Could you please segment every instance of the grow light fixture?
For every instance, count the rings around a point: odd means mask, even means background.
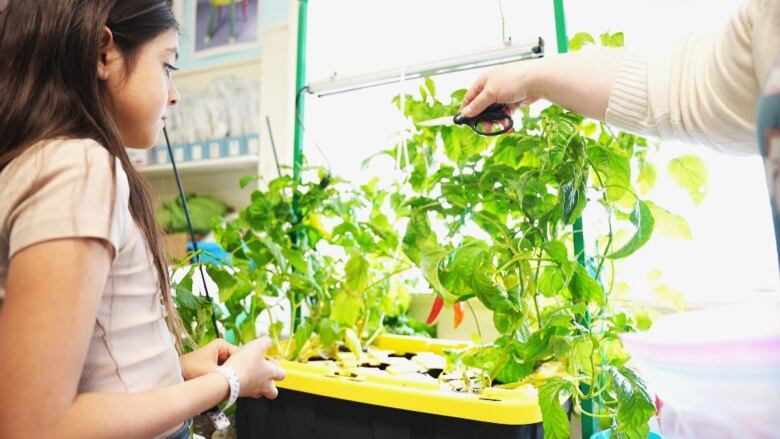
[[[341,78],[336,73],[329,79],[309,84],[307,88],[309,92],[318,96],[323,96],[351,91],[408,80],[490,66],[528,59],[539,58],[543,56],[544,48],[543,40],[540,36],[537,40],[522,44],[514,44],[510,42],[499,47],[487,49],[481,49],[455,56],[416,65],[407,66]]]

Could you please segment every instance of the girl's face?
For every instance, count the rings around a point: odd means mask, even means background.
[[[178,55],[179,36],[174,29],[161,34],[140,48],[130,66],[108,35],[104,41],[98,66],[99,79],[106,81],[111,96],[115,120],[125,147],[142,149],[154,146],[164,123],[168,107],[178,104],[179,95],[171,77]]]

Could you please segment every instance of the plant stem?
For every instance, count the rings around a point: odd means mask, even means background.
[[[540,330],[542,326],[540,309],[538,302],[538,295],[534,294],[533,298],[537,319],[537,323],[539,327]]]
[[[598,418],[611,419],[613,415],[609,414],[594,414],[589,412],[585,410],[580,406],[578,406],[578,410],[582,413],[586,415],[594,418]]]
[[[496,376],[501,370],[509,359],[510,352],[512,347],[510,343],[507,343],[503,352],[502,356],[499,361],[489,374],[491,382],[495,379]],[[515,339],[515,329],[511,333],[510,339]]]
[[[607,244],[600,261],[595,276],[595,280],[598,281],[603,264],[606,258],[613,239],[612,218],[612,210],[609,206],[606,194],[606,190],[607,186],[605,185],[600,173],[590,160],[588,158],[587,162],[594,171],[601,187],[605,190],[602,196],[605,203],[605,207],[607,211],[607,216],[609,231]],[[635,198],[636,194],[634,194]]]
[[[518,255],[513,257],[508,261],[501,266],[498,270],[500,272],[504,271],[510,264],[520,261],[537,261],[538,263],[545,262],[550,262],[552,263],[557,262],[551,259],[539,257],[540,258],[528,257],[522,255]]]
[[[538,281],[539,273],[541,265],[541,258],[543,254],[543,250],[541,248],[539,251],[539,259],[540,259],[537,263],[536,271],[534,277],[534,281],[535,291],[533,291],[534,296],[534,303],[537,315],[537,322],[540,329],[541,329],[542,325],[541,315],[539,306],[538,301]]]
[[[273,326],[276,322],[271,311],[273,307],[269,307],[267,303],[261,294],[257,294],[257,291],[253,288],[252,290],[263,303],[266,311],[268,312],[270,324]],[[247,278],[242,272],[238,270],[234,270],[233,274],[235,275],[248,284],[252,286],[252,281]],[[280,340],[273,340],[278,345]]]
[[[591,399],[595,396],[594,394],[594,390],[596,386],[596,371],[595,364],[593,358],[595,354],[595,345],[596,344],[592,343],[592,348],[589,357],[590,362],[591,366],[591,373],[589,389],[588,395],[583,399]]]
[[[288,299],[290,302],[290,331],[287,344],[285,348],[285,358],[289,359],[290,351],[290,346],[293,344],[289,342],[292,341],[295,331],[295,318],[297,307],[297,305],[294,300],[294,292],[290,292],[288,295]]]
[[[474,309],[470,302],[467,299],[466,303],[473,317],[480,340],[480,343],[484,342],[483,341],[483,337],[482,332],[480,326],[479,319],[478,319]]]
[[[408,270],[409,270],[414,267],[410,266],[412,265],[406,264],[406,266],[402,268],[400,268],[391,273],[382,276],[382,278],[371,284],[366,287],[366,291],[368,291],[380,284],[389,278]]]
[[[607,389],[608,386],[607,385],[603,385],[598,391],[592,393],[587,399],[590,399],[598,397],[603,391]]]
[[[383,322],[385,315],[385,313],[381,313],[380,316],[380,320],[379,325],[372,335],[367,339],[364,346],[367,347],[371,345],[376,338],[382,331],[384,329]]]

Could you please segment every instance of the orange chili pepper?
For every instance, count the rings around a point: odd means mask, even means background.
[[[454,304],[454,327],[457,328],[459,327],[463,320],[464,315],[463,306],[462,302],[458,302]]]

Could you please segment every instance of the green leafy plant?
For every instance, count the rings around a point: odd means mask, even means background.
[[[213,224],[227,213],[228,209],[226,205],[220,201],[212,197],[204,195],[187,194],[187,202],[195,233],[202,236],[208,234],[211,230]],[[171,233],[184,232],[188,231],[186,219],[181,199],[179,197],[169,201],[163,202],[162,207],[155,212],[155,217],[158,223],[165,233]]]
[[[546,437],[569,437],[569,420],[560,402],[568,398],[575,411],[605,420],[620,437],[646,438],[647,421],[656,409],[641,377],[629,366],[618,335],[648,328],[652,322],[646,310],[610,300],[615,292],[616,263],[644,247],[654,233],[686,238],[691,234],[686,220],[647,198],[656,182],[656,168],[648,157],[656,147],[643,138],[617,131],[553,105],[534,115],[525,108],[513,132],[496,138],[479,136],[464,127],[428,127],[415,129],[406,140],[385,153],[395,159],[406,176],[387,193],[374,181],[358,188],[336,178],[328,184],[323,173],[298,183],[285,176],[269,182],[266,189],[253,192],[250,205],[234,220],[215,227],[216,240],[230,257],[222,263],[201,263],[219,287],[219,304],[192,294],[192,273],[201,267],[194,263],[176,287],[175,301],[195,344],[202,344],[215,337],[210,321],[213,314],[239,344],[256,337],[256,319],[264,313],[270,318],[269,332],[284,359],[304,361],[313,357],[333,358],[341,347],[350,349],[357,356],[382,331],[410,334],[427,333],[426,328],[406,315],[416,272],[438,297],[428,321],[434,321],[442,302],[454,306],[475,297],[492,311],[493,323],[501,336],[493,342],[447,352],[447,373],[462,369],[466,391],[478,392],[490,386],[511,388],[530,382],[538,386]],[[438,100],[434,83],[428,78],[417,95],[394,99],[400,110],[414,122],[456,114],[466,90],[452,92],[448,103]],[[683,156],[669,163],[668,172],[698,202],[706,191],[706,167],[694,156]],[[587,253],[574,226],[584,213],[600,219],[604,230],[587,230],[592,243]],[[557,365],[561,373],[541,381],[533,372],[545,365]],[[601,45],[622,45],[623,34],[601,34]],[[593,36],[577,33],[571,47],[595,43]],[[276,318],[286,298],[289,330]],[[594,414],[583,410],[583,401],[596,402]],[[677,299],[668,287],[659,286],[667,296]]]
[[[215,227],[216,240],[229,255],[229,260],[222,263],[208,262],[203,264],[209,276],[219,286],[219,304],[210,305],[203,297],[193,295],[191,273],[198,268],[196,263],[176,286],[176,302],[181,315],[197,344],[202,344],[215,337],[210,321],[212,312],[239,345],[256,337],[256,320],[264,311],[271,320],[269,334],[280,348],[281,358],[304,361],[313,356],[333,357],[341,345],[360,355],[362,347],[386,329],[403,334],[428,334],[427,328],[407,316],[410,285],[398,275],[413,267],[400,252],[400,240],[382,209],[388,195],[375,187],[374,181],[357,189],[334,177],[326,185],[322,171],[319,179],[297,184],[287,175],[269,182],[267,190],[253,191],[250,205],[239,213],[238,218]],[[289,340],[283,342],[283,324],[274,308],[282,308],[281,298],[287,299],[289,316],[285,320],[292,322]],[[248,184],[251,179],[243,179],[242,185]]]
[[[655,169],[647,159],[653,148],[646,139],[622,132],[552,105],[533,116],[526,107],[514,132],[497,138],[481,137],[465,127],[420,127],[388,153],[407,174],[393,198],[397,216],[409,218],[402,244],[406,256],[418,266],[431,288],[449,305],[475,297],[493,312],[493,322],[500,335],[496,341],[448,354],[449,368],[472,368],[481,372],[474,389],[495,385],[512,387],[527,381],[531,373],[544,363],[560,362],[566,372],[541,384],[539,391],[546,437],[569,438],[569,423],[560,401],[568,397],[576,411],[608,420],[620,436],[642,438],[648,435],[647,421],[656,409],[641,377],[626,364],[628,357],[623,350],[618,334],[649,328],[650,320],[645,310],[609,302],[616,262],[644,247],[657,227],[682,235],[691,234],[686,221],[644,197],[655,183]],[[457,113],[466,90],[454,91],[448,104],[437,100],[434,82],[427,79],[418,96],[397,97],[394,102],[414,123]],[[593,252],[587,256],[576,243],[572,225],[586,210],[603,219],[606,231],[595,239]],[[690,162],[670,165],[670,172],[697,197],[703,193],[700,167],[687,173]],[[600,36],[606,45],[622,45],[622,34]],[[599,413],[584,412],[582,401],[595,400]],[[592,37],[579,36],[579,45],[594,41]]]

